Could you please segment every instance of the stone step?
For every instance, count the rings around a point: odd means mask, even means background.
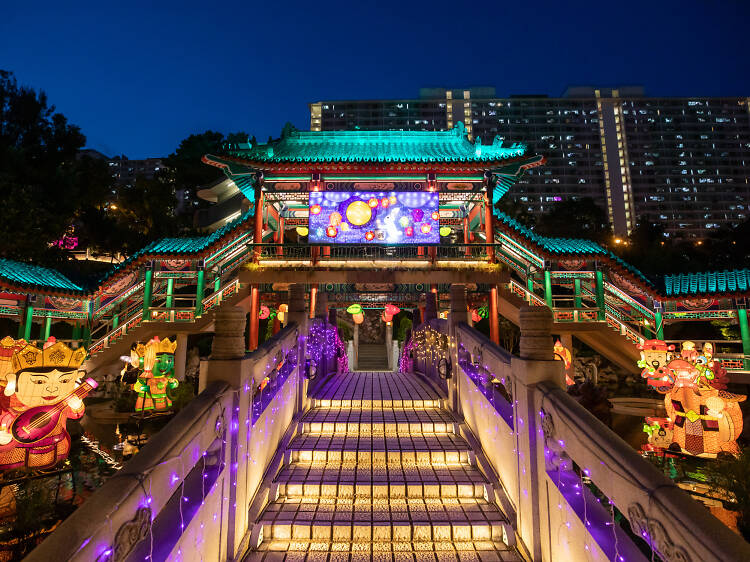
[[[494,504],[478,498],[454,499],[427,498],[423,499],[396,499],[385,501],[376,499],[308,498],[282,498],[268,505],[259,519],[264,539],[278,540],[349,541],[359,542],[382,541],[409,542],[442,541],[503,540],[506,521],[502,514]]]
[[[484,497],[489,488],[485,476],[476,468],[468,464],[404,464],[399,462],[374,464],[370,463],[340,462],[323,463],[315,462],[293,462],[282,467],[274,481],[279,487],[279,495],[295,496],[350,497]]]
[[[340,399],[312,398],[312,408],[365,408],[369,409],[390,408],[440,408],[444,405],[442,399],[390,399],[386,398],[362,399]]]
[[[309,411],[302,419],[302,431],[310,433],[363,433],[367,434],[376,433],[441,433],[454,432],[454,420],[452,415],[446,410],[417,408],[385,408],[362,410],[335,408],[316,408]]]
[[[377,435],[347,434],[303,433],[292,440],[287,449],[287,457],[290,461],[313,462],[349,462],[383,464],[388,463],[409,463],[419,465],[473,463],[469,445],[463,438],[453,433],[417,434],[385,434]]]
[[[310,560],[335,562],[366,561],[377,560],[399,562],[423,562],[478,560],[491,562],[521,562],[521,558],[516,554],[515,550],[500,541],[467,541],[455,543],[449,541],[401,542],[353,542],[349,541],[329,542],[290,540],[269,540],[263,542],[256,551],[248,553],[242,562],[265,562],[291,560]]]

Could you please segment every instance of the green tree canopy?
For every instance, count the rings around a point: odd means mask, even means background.
[[[52,262],[62,258],[63,253],[51,244],[67,233],[86,208],[101,206],[111,189],[112,179],[105,164],[86,157],[79,158],[78,153],[85,143],[85,137],[77,126],[69,124],[66,118],[49,105],[45,94],[19,85],[12,73],[0,70],[0,190],[3,194],[3,215],[0,224],[0,256],[39,263]]]

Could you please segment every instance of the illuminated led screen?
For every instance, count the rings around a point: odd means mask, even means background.
[[[433,244],[439,242],[439,195],[435,192],[390,192],[309,192],[309,243],[394,244]]]

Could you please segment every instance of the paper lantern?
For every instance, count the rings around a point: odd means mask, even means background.
[[[303,226],[299,226],[295,229],[297,233],[300,237],[308,236],[309,232],[308,228]]]
[[[387,314],[388,313],[384,312],[381,315],[381,320],[386,323],[388,323],[392,321],[392,316]]]
[[[471,311],[471,315],[472,321],[476,323],[481,321],[483,319],[482,318],[479,314],[476,309],[472,309]]]
[[[277,317],[280,323],[284,323],[286,320],[286,314],[288,311],[288,305],[286,304],[282,304],[278,306]]]
[[[364,315],[361,313],[356,313],[352,315],[353,320],[355,324],[361,324],[364,320]]]
[[[392,317],[393,316],[397,314],[401,311],[399,307],[395,305],[391,304],[387,304],[386,306],[385,304],[385,314]]]
[[[268,318],[270,315],[270,311],[269,307],[265,305],[261,305],[260,308],[259,315],[259,319],[263,320]]]
[[[450,227],[444,226],[439,228],[439,232],[441,236],[446,237],[444,236],[448,236],[451,234],[452,230]]]

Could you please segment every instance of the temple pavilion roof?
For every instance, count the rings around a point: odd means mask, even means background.
[[[710,272],[688,273],[669,275],[664,276],[665,292],[666,296],[687,296],[711,293],[740,293],[750,291],[750,269],[741,269]]]
[[[56,270],[32,264],[18,262],[0,258],[0,277],[11,285],[24,288],[39,287],[54,291],[71,292],[78,292],[83,290],[83,288],[69,279],[64,275]]]
[[[463,124],[459,122],[453,129],[445,131],[365,131],[302,132],[287,126],[280,139],[264,144],[238,143],[225,145],[223,155],[257,163],[322,163],[333,162],[366,163],[487,163],[521,158],[527,154],[527,146],[519,143],[503,147],[503,142],[498,136],[489,144],[483,144],[480,138],[470,142]]]

